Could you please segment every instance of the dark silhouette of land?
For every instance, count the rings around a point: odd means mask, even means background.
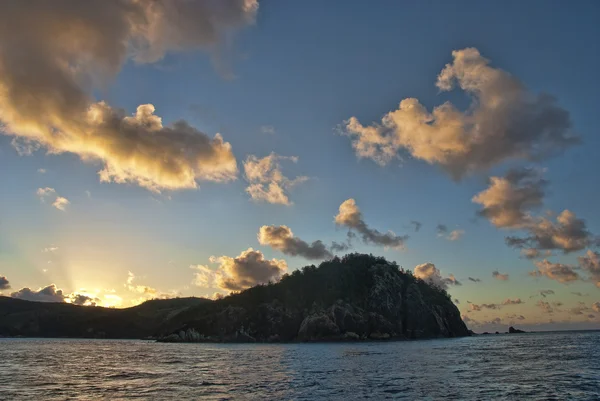
[[[115,338],[156,338],[162,341],[183,342],[216,342],[339,341],[436,338],[466,336],[470,334],[446,291],[420,280],[394,263],[373,255],[352,254],[303,268],[283,277],[279,282],[254,287],[218,300],[198,298],[182,298],[148,301],[136,307],[121,309],[76,306],[62,303],[40,303],[0,297],[0,335],[8,336]]]

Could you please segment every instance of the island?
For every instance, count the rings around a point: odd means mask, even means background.
[[[381,257],[362,254],[350,254],[340,258],[336,257],[317,266],[306,266],[282,277],[280,281],[257,286],[216,300],[197,298],[179,298],[148,301],[133,308],[115,309],[96,307],[85,307],[62,303],[40,303],[0,297],[0,336],[11,336],[113,338],[151,338],[166,342],[257,342],[399,340],[469,336],[470,333],[446,291],[413,276],[411,271],[405,270]]]

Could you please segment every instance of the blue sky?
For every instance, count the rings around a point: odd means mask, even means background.
[[[218,273],[219,262],[209,263],[211,255],[235,257],[252,246],[268,259],[285,259],[288,271],[319,261],[284,254],[280,249],[258,243],[257,234],[262,225],[286,225],[303,241],[344,242],[348,228],[333,223],[341,203],[353,197],[369,227],[410,236],[402,250],[354,241],[352,251],[380,254],[409,269],[424,263],[434,263],[443,278],[452,273],[463,285],[448,288],[464,315],[482,324],[497,317],[507,324],[510,315],[525,315],[520,325],[560,321],[583,327],[599,327],[600,311],[593,311],[593,303],[600,301],[595,283],[581,279],[563,283],[545,276],[531,277],[535,262],[519,256],[519,251],[505,246],[504,237],[513,234],[476,215],[481,206],[470,199],[487,188],[489,176],[503,176],[509,167],[534,166],[545,171],[542,177],[549,182],[542,207],[534,212],[571,210],[584,220],[589,233],[600,233],[600,218],[596,200],[600,194],[597,182],[600,119],[598,115],[600,54],[596,51],[600,8],[596,2],[395,2],[286,2],[262,1],[252,23],[238,22],[209,47],[169,48],[154,62],[140,63],[124,56],[115,75],[94,86],[93,97],[132,115],[139,104],[153,104],[165,127],[181,118],[211,138],[218,132],[230,143],[239,169],[236,179],[226,182],[197,181],[200,188],[152,191],[133,183],[100,182],[98,172],[104,167],[102,158],[83,159],[73,152],[51,154],[45,141],[29,156],[20,155],[10,142],[23,136],[8,127],[0,138],[0,276],[6,276],[12,287],[5,295],[24,287],[39,289],[52,283],[67,293],[84,290],[95,295],[110,293],[120,296],[124,307],[156,293],[203,296],[227,291],[213,283],[202,287],[193,283],[197,271],[189,266],[204,265]],[[369,158],[358,158],[349,136],[340,134],[347,119],[355,115],[366,127],[397,107],[402,99],[415,97],[429,110],[447,101],[466,111],[471,98],[459,89],[443,93],[436,85],[438,73],[453,60],[452,51],[475,47],[491,67],[508,72],[534,94],[547,93],[555,97],[559,106],[569,112],[573,131],[583,142],[554,157],[532,163],[524,160],[503,161],[454,181],[441,167],[399,150],[401,157],[382,167]],[[242,163],[250,155],[262,158],[272,154],[299,158],[278,161],[286,178],[309,177],[288,190],[289,206],[250,199]],[[71,202],[64,212],[52,206],[52,197],[43,202],[35,191],[48,187]],[[520,298],[525,304],[476,312],[466,303],[497,304],[508,298]],[[577,267],[577,258],[593,246],[564,255],[556,251],[548,260]],[[556,292],[548,302],[561,303],[552,314],[543,311],[542,296],[529,297],[546,288]],[[454,242],[436,234],[439,223],[465,234]],[[581,301],[587,306],[584,317],[567,312]],[[510,275],[504,282],[491,277],[494,269]],[[128,287],[142,284],[158,292],[149,294]],[[415,233],[409,222],[420,221],[423,227]],[[6,109],[0,106],[0,119],[6,123]],[[481,278],[482,283],[469,282],[468,277]]]

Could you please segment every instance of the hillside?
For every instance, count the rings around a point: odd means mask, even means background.
[[[212,301],[200,298],[181,298],[165,300],[152,300],[131,308],[119,309],[96,307],[80,306],[64,303],[56,303],[34,302],[0,296],[0,336],[55,337],[96,338],[142,338],[153,335],[163,323],[191,307]]]
[[[154,336],[166,341],[311,341],[377,339],[409,339],[466,336],[468,332],[458,310],[444,290],[433,287],[384,259],[368,255],[353,254],[321,263],[319,267],[307,266],[283,277],[279,283],[260,285],[216,301],[194,298],[149,301],[136,307],[121,310],[60,304],[42,304],[4,298],[0,299],[0,335],[135,338]]]

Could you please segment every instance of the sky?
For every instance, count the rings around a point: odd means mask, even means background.
[[[477,331],[505,330],[508,325],[540,330],[600,328],[600,214],[598,210],[600,99],[599,5],[596,1],[412,2],[222,0],[141,2],[133,0],[29,2],[6,1],[0,7],[0,293],[17,298],[116,307],[129,307],[147,299],[180,296],[216,297],[280,278],[282,274],[350,252],[379,254],[448,291],[469,327]]]

